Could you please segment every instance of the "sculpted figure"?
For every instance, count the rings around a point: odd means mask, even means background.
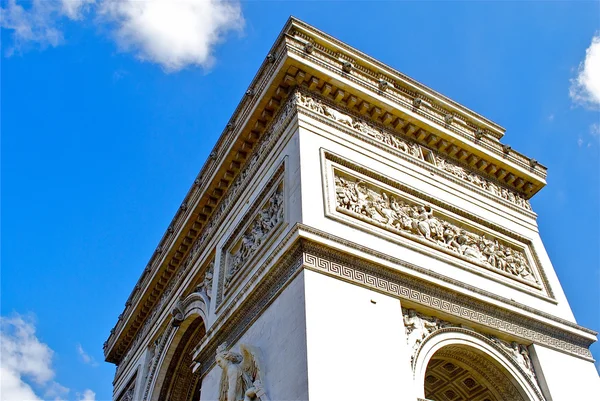
[[[224,343],[218,347],[216,357],[216,363],[222,370],[220,385],[219,401],[269,401],[263,386],[263,372],[258,349],[241,343],[240,348],[240,354],[227,349],[227,345]]]
[[[419,317],[414,309],[409,309],[403,316],[405,327],[407,339],[407,343],[413,354],[416,351],[425,337],[426,335],[426,331],[423,325],[421,318]]]
[[[202,285],[205,292],[209,299],[212,297],[212,286],[213,280],[214,262],[212,262],[205,274],[204,279]]]
[[[418,206],[417,209],[418,216],[416,221],[414,223],[419,233],[427,239],[429,240],[433,240],[431,236],[432,230],[431,224],[434,219],[432,209],[428,206]]]
[[[352,117],[351,117],[336,110],[330,107],[323,105],[324,113],[324,114],[332,119],[341,123],[348,126],[353,127],[353,122]]]

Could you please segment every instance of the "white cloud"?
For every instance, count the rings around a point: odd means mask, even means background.
[[[30,4],[29,8],[25,8],[15,2],[17,0],[9,0],[5,8],[0,8],[0,26],[5,29],[12,31],[13,45],[7,51],[8,55],[12,54],[15,50],[19,51],[25,46],[33,44],[38,45],[42,48],[50,46],[54,47],[63,42],[63,35],[57,26],[57,20],[60,15],[60,8],[58,3],[51,1],[35,0]]]
[[[0,317],[0,352],[1,356],[0,363],[0,386],[3,400],[40,400],[27,381],[35,383],[38,387],[45,387],[57,396],[63,395],[69,390],[52,381],[55,373],[52,368],[53,351],[45,344],[39,341],[36,335],[32,317],[23,317],[17,314],[11,317]]]
[[[114,25],[114,37],[121,50],[134,52],[139,59],[159,63],[166,71],[176,71],[188,66],[200,66],[206,68],[212,66],[214,46],[223,40],[225,34],[230,31],[241,31],[245,25],[239,1],[204,0],[148,0],[144,1],[130,0],[104,0],[99,11],[102,16]]]
[[[33,0],[24,7],[15,0],[7,0],[6,6],[1,8],[0,26],[12,32],[13,44],[7,49],[7,55],[35,46],[40,48],[55,47],[64,43],[64,36],[60,26],[65,20],[80,21],[92,13],[96,14],[95,21],[99,24],[106,24],[110,33],[121,50],[133,52],[138,59],[159,64],[167,71],[177,71],[189,66],[199,66],[208,69],[214,62],[213,52],[216,45],[224,40],[226,34],[232,31],[242,32],[245,23],[239,0]]]
[[[98,366],[98,365],[94,358],[87,353],[85,351],[82,347],[81,344],[77,344],[76,347],[78,353],[82,361],[86,364],[88,364],[92,366]]]
[[[600,32],[592,38],[591,44],[586,51],[586,57],[579,65],[577,78],[571,80],[570,95],[575,103],[594,108],[600,107]]]
[[[77,20],[82,19],[84,13],[89,10],[91,6],[95,3],[95,0],[61,0],[62,13],[68,17],[73,20]]]
[[[77,400],[80,401],[95,401],[95,396],[96,396],[95,392],[89,389],[87,389],[82,393],[77,393]]]
[[[64,400],[70,391],[69,389],[53,381],[44,392],[44,397],[47,401],[49,399],[56,400]]]

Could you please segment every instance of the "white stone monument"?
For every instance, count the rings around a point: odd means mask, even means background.
[[[546,167],[501,143],[503,128],[389,67],[292,17],[283,29],[192,186],[130,296],[105,345],[106,360],[118,365],[114,383],[114,400],[229,401],[337,400],[532,401],[592,400],[600,394],[599,380],[589,348],[597,333],[577,325],[541,239],[529,199],[545,185]]]

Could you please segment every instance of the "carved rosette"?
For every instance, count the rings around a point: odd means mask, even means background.
[[[539,282],[523,250],[495,237],[453,220],[440,211],[426,204],[409,200],[352,176],[336,171],[334,173],[336,211],[352,217],[375,225],[393,233],[416,240],[427,245],[459,257],[465,260],[485,267],[489,270],[501,272],[506,276],[516,278],[523,282],[538,286]]]

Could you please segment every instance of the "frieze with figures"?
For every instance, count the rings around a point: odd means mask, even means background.
[[[224,283],[225,288],[229,287],[233,279],[247,261],[254,255],[256,251],[265,241],[269,237],[271,233],[283,220],[284,215],[283,202],[283,185],[281,183],[265,203],[262,209],[258,212],[253,220],[241,237],[235,250],[229,256],[230,261],[228,265]]]
[[[426,158],[424,153],[432,152],[429,148],[424,152],[421,146],[411,141],[404,140],[397,135],[379,127],[360,118],[342,112],[332,107],[326,103],[299,90],[296,94],[297,103],[317,113],[368,136],[378,142],[417,159],[426,161],[443,171],[480,188],[491,194],[501,198],[528,211],[532,210],[529,201],[522,196],[497,184],[491,180],[473,172],[455,162],[436,154]]]
[[[394,233],[414,239],[433,247],[458,256],[465,260],[485,267],[489,270],[501,272],[510,277],[515,277],[526,283],[538,285],[539,283],[528,260],[523,251],[475,229],[451,221],[439,211],[428,205],[402,199],[398,194],[393,194],[357,178],[334,171],[336,210],[341,213],[374,224]]]

